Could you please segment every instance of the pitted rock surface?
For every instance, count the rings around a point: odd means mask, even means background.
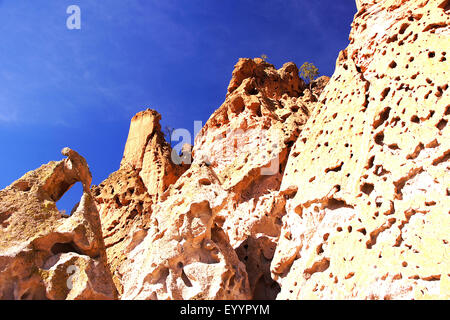
[[[296,195],[287,202],[282,232],[272,265],[272,274],[282,287],[278,299],[304,299],[310,298],[333,299],[388,299],[449,298],[449,281],[450,267],[448,239],[450,230],[449,167],[450,144],[448,123],[450,111],[448,81],[450,69],[446,56],[450,43],[448,1],[364,1],[353,23],[349,46],[339,55],[335,73],[319,99],[325,105],[314,112],[292,150],[283,178],[281,190],[289,190]]]

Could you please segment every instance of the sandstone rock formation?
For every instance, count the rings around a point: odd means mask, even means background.
[[[101,226],[107,253],[109,266],[113,275],[113,279],[120,294],[122,290],[121,281],[121,275],[117,272],[120,266],[126,258],[124,254],[127,236],[132,232],[133,228],[137,226],[145,226],[148,222],[151,213],[152,197],[147,193],[147,189],[138,173],[131,166],[126,165],[112,174],[98,186],[93,186],[92,190],[101,219]]]
[[[130,239],[129,235],[136,228],[145,228],[151,214],[151,206],[158,201],[161,195],[169,185],[173,184],[186,169],[186,165],[175,165],[171,159],[172,148],[165,140],[159,122],[161,118],[160,114],[153,110],[148,109],[137,114],[132,118],[123,158],[119,170],[112,174],[98,186],[93,186],[93,192],[100,213],[105,243],[109,262],[117,288],[122,292],[121,275],[118,270],[120,266],[126,258],[124,251]]]
[[[161,116],[158,112],[148,109],[137,114],[132,118],[130,126],[129,135],[126,144],[123,158],[121,164],[121,168],[125,167],[128,165],[138,172],[147,190],[147,192],[154,200],[158,200],[159,195],[163,193],[169,185],[173,184],[186,169],[182,166],[178,166],[174,164],[171,158],[171,147],[165,140],[160,125]]]
[[[73,150],[66,148],[61,152],[68,158],[58,162],[51,162],[35,170],[28,173],[8,187],[0,192],[0,299],[113,299],[117,296],[107,264],[98,211],[89,190],[92,178],[86,160]],[[80,202],[73,210],[70,216],[60,213],[55,204],[77,181],[83,184],[83,195]]]
[[[214,171],[205,164],[199,165],[194,164],[163,196],[160,203],[154,206],[149,229],[136,231],[126,251],[128,255],[127,263],[123,265],[120,271],[124,276],[122,283],[124,287],[123,299],[247,299],[251,297],[245,267],[239,260],[222,229],[215,224],[215,216],[222,206],[227,194],[223,189]]]
[[[281,227],[285,196],[277,192],[290,149],[310,114],[318,104],[315,99],[326,84],[327,78],[323,77],[314,84],[314,94],[307,95],[304,82],[299,78],[297,67],[292,63],[286,64],[279,70],[260,59],[241,59],[235,67],[224,104],[213,114],[201,131],[194,147],[185,144],[182,150],[184,157],[193,155],[193,164],[175,183],[171,184],[187,166],[174,166],[169,158],[170,148],[162,138],[159,127],[156,123],[160,118],[155,111],[148,110],[133,118],[121,168],[98,187],[94,188],[102,219],[108,255],[117,285],[124,299],[225,299],[274,298],[279,290],[278,285],[270,278],[270,264]],[[155,175],[159,168],[173,179],[158,190],[160,180],[139,174],[144,166],[151,168],[147,173]],[[156,143],[149,144],[152,134],[161,137]],[[151,159],[141,166],[140,159]],[[136,201],[141,203],[141,209],[136,208]],[[140,191],[135,195],[137,183]],[[152,182],[145,185],[145,178]]]
[[[114,283],[121,299],[397,299],[450,298],[449,236],[450,232],[450,137],[449,133],[450,100],[448,90],[449,65],[446,50],[450,47],[449,0],[357,0],[358,11],[353,22],[349,46],[339,54],[333,78],[321,77],[308,86],[299,77],[296,65],[288,62],[279,69],[261,59],[240,59],[234,69],[224,102],[211,116],[196,138],[194,146],[183,145],[182,164],[172,159],[173,151],[161,131],[159,114],[150,108],[133,117],[120,168],[90,192],[91,176],[85,160],[74,151],[65,148],[66,160],[50,163],[24,176],[0,193],[0,299],[94,299],[115,297]],[[84,189],[83,198],[70,217],[61,216],[54,203],[77,181],[81,181]],[[77,270],[78,277],[72,278],[69,268]]]
[[[360,1],[360,10],[355,16],[348,48],[340,53],[334,74],[320,98],[324,106],[315,110],[292,150],[283,178],[281,190],[295,195],[287,201],[282,232],[272,264],[272,274],[282,287],[278,299],[301,299],[310,298],[333,299],[385,299],[450,298],[450,283],[449,236],[450,232],[449,163],[450,145],[448,121],[450,112],[450,102],[448,89],[449,65],[446,56],[450,46],[449,1]]]

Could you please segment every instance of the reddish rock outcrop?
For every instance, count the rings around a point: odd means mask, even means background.
[[[0,299],[115,299],[116,291],[106,261],[106,256],[98,212],[89,189],[92,177],[85,159],[71,149],[66,148],[61,152],[68,158],[58,162],[51,162],[33,171],[29,172],[10,186],[0,192]],[[80,202],[73,210],[70,216],[60,213],[55,204],[77,181],[83,184],[83,195]]]
[[[211,168],[217,173],[220,180],[226,190],[232,190],[238,193],[259,178],[274,181],[274,185],[279,184],[283,168],[283,164],[287,158],[290,148],[293,144],[310,114],[318,104],[310,101],[304,82],[299,77],[297,67],[292,63],[286,63],[280,70],[276,70],[274,66],[260,59],[240,59],[233,72],[226,99],[222,106],[214,112],[196,138],[194,149],[194,162],[206,162],[211,164]],[[322,90],[326,82],[320,82]]]
[[[223,187],[228,192],[226,205],[217,214],[217,222],[227,235],[231,245],[245,264],[247,269],[253,298],[264,299],[275,299],[280,287],[272,279],[270,273],[270,263],[273,257],[281,228],[281,218],[285,214],[284,205],[286,195],[278,192],[288,156],[293,145],[313,110],[321,105],[300,78],[298,69],[294,63],[287,63],[277,70],[270,64],[260,59],[240,59],[233,72],[225,102],[210,118],[197,137],[194,149],[194,163],[207,162],[217,175]],[[312,84],[314,94],[318,96],[327,83],[327,77],[322,77]]]

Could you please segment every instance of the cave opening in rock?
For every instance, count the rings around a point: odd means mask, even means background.
[[[67,242],[69,243],[55,243],[50,250],[52,254],[57,255],[55,254],[68,253],[73,252],[80,253],[76,245],[72,242]]]
[[[270,266],[275,248],[272,248],[272,253],[267,257],[268,252],[264,253],[263,247],[267,247],[268,243],[261,239],[255,239],[250,237],[241,244],[236,250],[238,257],[244,264],[247,271],[252,292],[252,300],[275,300],[281,289],[278,283],[272,279],[271,275]]]
[[[70,216],[75,206],[80,202],[83,192],[83,188],[81,182],[78,182],[72,186],[56,203],[56,205],[59,211],[64,214]]]

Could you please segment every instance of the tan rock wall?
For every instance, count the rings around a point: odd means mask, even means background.
[[[223,205],[227,195],[221,186],[214,172],[207,165],[194,165],[164,194],[161,204],[154,205],[148,230],[138,230],[133,235],[133,240],[125,251],[128,258],[126,263],[122,265],[120,272],[124,275],[122,282],[124,289],[122,299],[207,299],[250,299],[250,290],[245,266],[239,260],[223,231],[215,223],[215,216]]]
[[[272,65],[260,59],[240,59],[233,72],[225,102],[209,119],[197,137],[194,149],[194,163],[207,162],[217,175],[222,186],[228,192],[226,205],[217,214],[216,223],[224,230],[231,244],[246,267],[249,276],[252,298],[263,299],[275,299],[280,287],[271,279],[270,266],[281,229],[281,217],[286,213],[284,209],[285,195],[278,192],[290,150],[313,110],[322,104],[315,101],[328,81],[328,77],[322,77],[313,84],[314,95],[307,90],[296,65],[292,63],[286,63],[278,70]]]

